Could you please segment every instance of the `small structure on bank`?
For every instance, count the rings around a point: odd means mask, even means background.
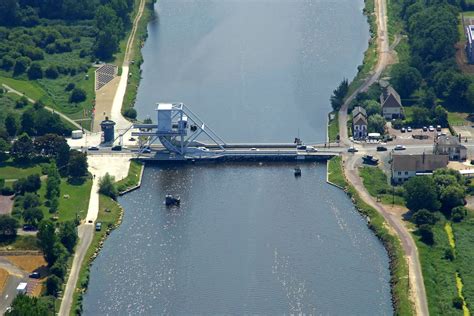
[[[103,144],[107,144],[112,145],[112,144],[115,138],[114,129],[114,128],[116,124],[114,121],[110,120],[106,116],[105,120],[100,123],[101,129],[103,136],[101,143]]]
[[[447,155],[449,158],[449,160],[456,161],[465,161],[467,158],[467,148],[461,144],[459,137],[447,135],[442,135],[444,136],[439,136],[436,140],[434,147],[434,153],[440,155]]]
[[[353,138],[356,140],[366,139],[368,132],[368,125],[367,114],[365,109],[359,106],[358,106],[353,109],[352,113],[353,117],[352,123],[353,127]]]
[[[392,183],[397,184],[401,184],[412,177],[417,176],[432,174],[436,169],[445,168],[447,167],[449,160],[447,155],[427,154],[423,153],[421,154],[392,154],[391,177]]]
[[[383,117],[387,120],[397,119],[403,117],[403,108],[400,96],[397,92],[392,86],[387,86],[389,87],[384,88],[382,93],[380,97],[380,103],[382,107],[382,113]]]

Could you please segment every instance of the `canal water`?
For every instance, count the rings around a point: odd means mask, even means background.
[[[390,296],[388,261],[386,252],[343,192],[327,184],[325,164],[311,163],[301,164],[302,178],[293,177],[294,163],[256,163],[241,164],[179,165],[147,165],[141,188],[119,199],[126,212],[122,225],[112,233],[92,267],[89,287],[83,302],[85,315],[177,315],[242,314],[389,315],[393,312]],[[228,142],[291,142],[298,133],[306,141],[324,141],[326,119],[331,91],[343,77],[352,78],[367,46],[368,27],[362,14],[363,0],[277,0],[273,1],[161,0],[156,4],[157,19],[149,24],[149,37],[144,48],[143,78],[139,90],[137,109],[141,117],[154,117],[155,101],[184,101]],[[182,207],[169,209],[162,204],[166,193],[179,194],[182,200]]]

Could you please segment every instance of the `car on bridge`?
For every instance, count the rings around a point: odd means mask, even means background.
[[[97,151],[100,149],[96,146],[91,146],[87,148],[89,149],[87,150],[92,151]]]
[[[118,145],[114,146],[110,149],[113,151],[121,151],[122,150],[122,146]]]

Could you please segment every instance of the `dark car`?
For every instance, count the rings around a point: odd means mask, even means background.
[[[41,277],[39,272],[31,272],[33,273],[29,274],[29,278],[37,279],[41,279],[39,278]]]
[[[24,231],[36,231],[37,229],[35,226],[31,225],[24,225],[23,228]]]
[[[387,148],[383,146],[377,146],[376,150],[379,151],[387,151]]]
[[[122,146],[121,145],[118,145],[114,146],[110,149],[113,151],[121,151],[122,150]]]
[[[428,131],[428,128],[425,126],[424,125],[422,129],[424,132]]]
[[[90,151],[98,151],[99,149],[99,148],[95,146],[92,146],[87,149]]]
[[[406,130],[403,126],[401,129],[401,133],[405,133],[406,131]]]
[[[358,152],[358,149],[352,146],[350,147],[349,147],[347,151],[353,153]]]
[[[307,146],[305,145],[298,145],[297,148],[299,150],[306,150],[307,148]]]

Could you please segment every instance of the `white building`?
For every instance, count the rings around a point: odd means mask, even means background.
[[[434,152],[439,155],[448,155],[449,160],[458,161],[465,161],[467,158],[467,148],[463,145],[459,141],[458,137],[454,136],[447,135],[438,137],[434,146]]]
[[[401,99],[399,95],[393,87],[389,86],[383,90],[383,92],[380,97],[380,103],[382,107],[382,114],[385,119],[389,120],[401,118],[403,117],[403,108],[401,103]]]
[[[431,174],[434,170],[447,167],[449,160],[447,155],[442,155],[428,154],[422,153],[424,154],[392,154],[391,177],[393,184],[401,184],[410,178],[419,175]]]

